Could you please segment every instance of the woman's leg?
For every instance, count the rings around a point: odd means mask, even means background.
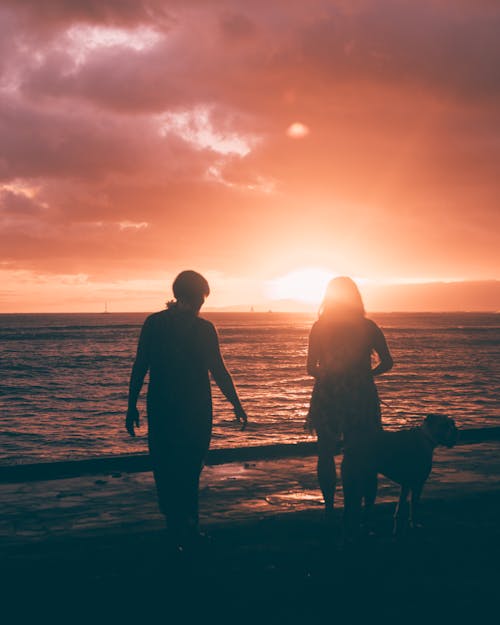
[[[344,433],[344,455],[341,467],[344,496],[344,526],[346,538],[356,538],[360,532],[362,503],[364,498],[367,517],[365,521],[369,522],[369,516],[375,500],[377,491],[377,474],[373,460],[374,450],[374,443],[376,432],[369,429],[365,432],[353,431]]]
[[[336,468],[334,455],[336,446],[335,442],[328,435],[318,432],[318,451],[317,472],[319,485],[324,499],[325,510],[328,515],[333,509],[337,478],[336,473]]]
[[[364,482],[363,497],[364,501],[363,522],[367,531],[372,532],[372,514],[377,495],[378,485],[378,480],[377,471],[371,466],[369,466],[365,475]]]
[[[348,447],[344,449],[344,454],[341,466],[342,481],[344,498],[344,513],[343,518],[344,534],[345,540],[351,540],[356,538],[359,534],[361,518],[361,507],[363,492],[363,476],[360,470],[359,461],[359,455],[356,448]]]

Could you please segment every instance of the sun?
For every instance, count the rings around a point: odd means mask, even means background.
[[[326,286],[333,276],[331,272],[321,268],[310,267],[297,269],[269,281],[267,285],[268,296],[274,300],[293,300],[313,304],[319,304],[323,298]]]

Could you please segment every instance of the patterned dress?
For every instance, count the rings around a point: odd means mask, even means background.
[[[317,432],[318,438],[329,439],[333,444],[344,439],[344,446],[356,441],[381,428],[380,402],[373,378],[371,361],[373,353],[385,340],[381,331],[375,323],[365,318],[354,320],[320,319],[314,324],[310,334],[309,349],[317,366],[318,374],[312,393],[307,420],[308,429]]]

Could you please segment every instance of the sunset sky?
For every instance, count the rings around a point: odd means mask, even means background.
[[[111,311],[146,311],[161,308],[170,294],[170,282],[181,269],[195,269],[207,276],[213,290],[207,305],[272,309],[315,306],[327,278],[342,274],[356,278],[370,308],[379,310],[500,309],[500,3],[490,0],[211,1],[113,0],[0,0],[0,312],[59,311],[101,311],[106,301]]]

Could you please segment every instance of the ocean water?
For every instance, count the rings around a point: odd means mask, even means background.
[[[145,387],[139,405],[143,420],[136,439],[131,439],[123,428],[127,401],[128,381],[140,328],[146,314],[111,313],[107,314],[0,314],[0,464],[9,464],[81,458],[146,451]],[[394,370],[377,379],[385,428],[395,429],[418,423],[427,412],[442,412],[454,417],[459,427],[482,427],[500,424],[500,315],[483,313],[409,314],[385,313],[371,316],[383,329],[395,361]],[[280,313],[208,313],[203,316],[214,322],[219,332],[222,351],[249,416],[250,424],[242,433],[233,419],[231,408],[214,387],[214,426],[213,448],[311,440],[302,428],[313,383],[305,371],[308,334],[314,319],[313,315]]]

